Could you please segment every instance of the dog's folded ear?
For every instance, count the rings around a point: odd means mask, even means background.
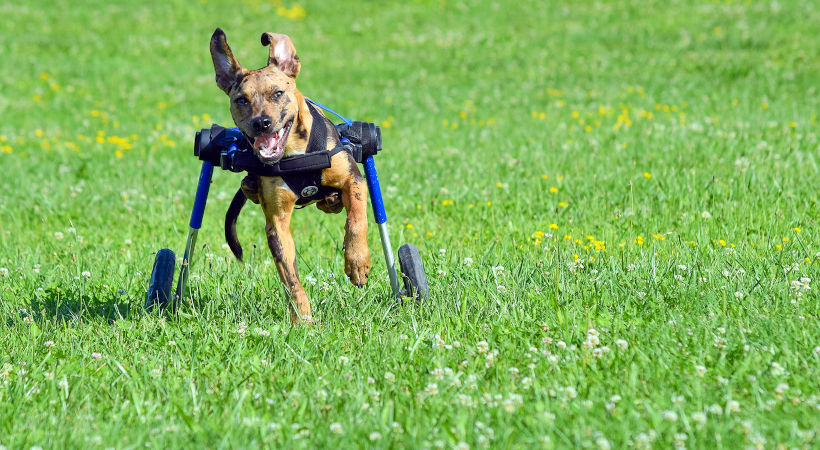
[[[213,33],[210,43],[210,50],[212,57],[216,75],[216,83],[224,92],[229,93],[231,87],[244,69],[242,67],[234,56],[227,42],[225,34],[219,27]]]
[[[261,35],[261,41],[263,45],[270,46],[269,52],[268,65],[272,64],[276,66],[287,75],[293,78],[297,76],[300,70],[300,61],[293,44],[288,35],[266,32]]]

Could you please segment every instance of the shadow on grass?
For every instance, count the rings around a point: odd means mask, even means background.
[[[132,311],[132,306],[128,301],[128,297],[106,292],[92,294],[87,291],[50,288],[29,302],[29,310],[32,318],[37,321],[51,320],[71,322],[86,319],[104,319],[111,323],[119,319],[128,318]]]

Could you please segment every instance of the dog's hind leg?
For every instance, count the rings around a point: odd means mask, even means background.
[[[295,205],[296,197],[284,184],[281,178],[261,178],[260,187],[261,201],[266,219],[266,234],[269,247],[275,263],[278,274],[285,288],[289,303],[292,323],[297,324],[301,322],[312,322],[311,307],[305,291],[300,282],[296,266],[295,245],[289,227],[292,213]]]

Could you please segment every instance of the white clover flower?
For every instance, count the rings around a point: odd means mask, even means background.
[[[395,375],[391,372],[387,371],[389,372],[385,372],[384,377],[384,378],[386,381],[391,383],[395,381]]]
[[[64,377],[63,379],[58,382],[58,387],[65,390],[68,389],[69,385],[69,384],[66,378]]]
[[[339,356],[338,361],[339,364],[343,365],[347,365],[349,361],[349,358],[343,355],[341,356]]]
[[[463,260],[463,264],[468,267],[472,266],[474,262],[472,258],[468,257],[465,257]]]
[[[705,374],[707,370],[705,366],[701,365],[696,365],[695,368],[696,373],[701,377],[703,377]]]
[[[601,450],[609,450],[611,447],[610,443],[606,438],[602,437],[598,437],[595,442],[598,449]]]
[[[739,402],[732,400],[730,401],[729,401],[727,405],[729,412],[739,412],[740,410],[740,406]]]
[[[481,341],[476,344],[477,351],[482,354],[488,352],[489,348],[489,344],[485,341]]]
[[[683,264],[679,265],[678,264],[677,268],[682,271],[686,271],[688,269],[686,265],[681,265]]]
[[[371,432],[369,436],[370,441],[376,441],[382,439],[382,437],[381,433],[377,432]]]
[[[425,388],[425,393],[427,393],[427,395],[433,396],[437,396],[439,393],[438,387],[436,383],[429,383]]]
[[[624,350],[628,348],[628,343],[627,341],[622,339],[618,339],[617,341],[616,339],[616,346],[620,349]]]
[[[692,421],[698,425],[701,426],[705,424],[707,420],[707,416],[705,413],[701,412],[692,412],[691,417]]]
[[[776,362],[772,362],[771,365],[771,374],[774,376],[781,376],[785,374],[785,370],[781,365]]]
[[[568,399],[573,399],[577,397],[577,393],[576,389],[572,386],[568,386],[564,388],[564,392]]]
[[[95,360],[99,360],[102,358],[102,354],[98,352],[92,352],[91,357]]]
[[[677,413],[674,411],[668,410],[666,410],[662,412],[662,416],[664,420],[670,421],[672,422],[677,421],[678,417]]]
[[[506,287],[503,285],[497,285],[497,292],[500,293],[506,293]]]
[[[329,430],[333,433],[339,435],[343,433],[343,429],[342,425],[338,422],[334,422],[329,426]]]
[[[81,276],[87,279],[90,279],[91,277],[91,272],[89,271],[83,271],[81,274]]]
[[[784,383],[780,383],[782,384],[778,384],[775,388],[774,391],[778,396],[782,396],[789,388],[789,385]]]
[[[64,238],[64,234],[62,232],[58,231],[54,233],[54,235],[55,239],[60,240],[61,240]]]
[[[50,340],[47,340],[43,345],[48,348],[54,347],[55,345],[54,341]]]
[[[746,295],[743,292],[737,291],[734,294],[735,298],[741,299]]]

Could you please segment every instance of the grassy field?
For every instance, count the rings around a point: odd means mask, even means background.
[[[453,2],[449,1],[333,2],[174,0],[135,2],[37,0],[2,4],[0,112],[0,381],[0,448],[130,447],[595,448],[817,448],[820,444],[820,366],[819,235],[820,6],[812,1]],[[268,52],[258,42],[263,30],[290,34],[302,60],[301,92],[351,117],[382,125],[385,150],[377,157],[394,243],[414,242],[422,252],[433,294],[426,305],[392,301],[374,222],[368,235],[375,269],[365,290],[352,287],[343,274],[343,217],[309,208],[293,216],[300,271],[314,308],[315,325],[291,328],[282,289],[265,243],[262,209],[247,207],[238,224],[248,263],[236,263],[223,243],[222,218],[241,176],[216,173],[193,272],[194,300],[173,317],[148,314],[142,306],[155,251],[165,246],[182,253],[199,166],[190,150],[195,130],[213,123],[230,124],[227,98],[216,86],[207,41],[219,25],[243,65],[263,66]]]

